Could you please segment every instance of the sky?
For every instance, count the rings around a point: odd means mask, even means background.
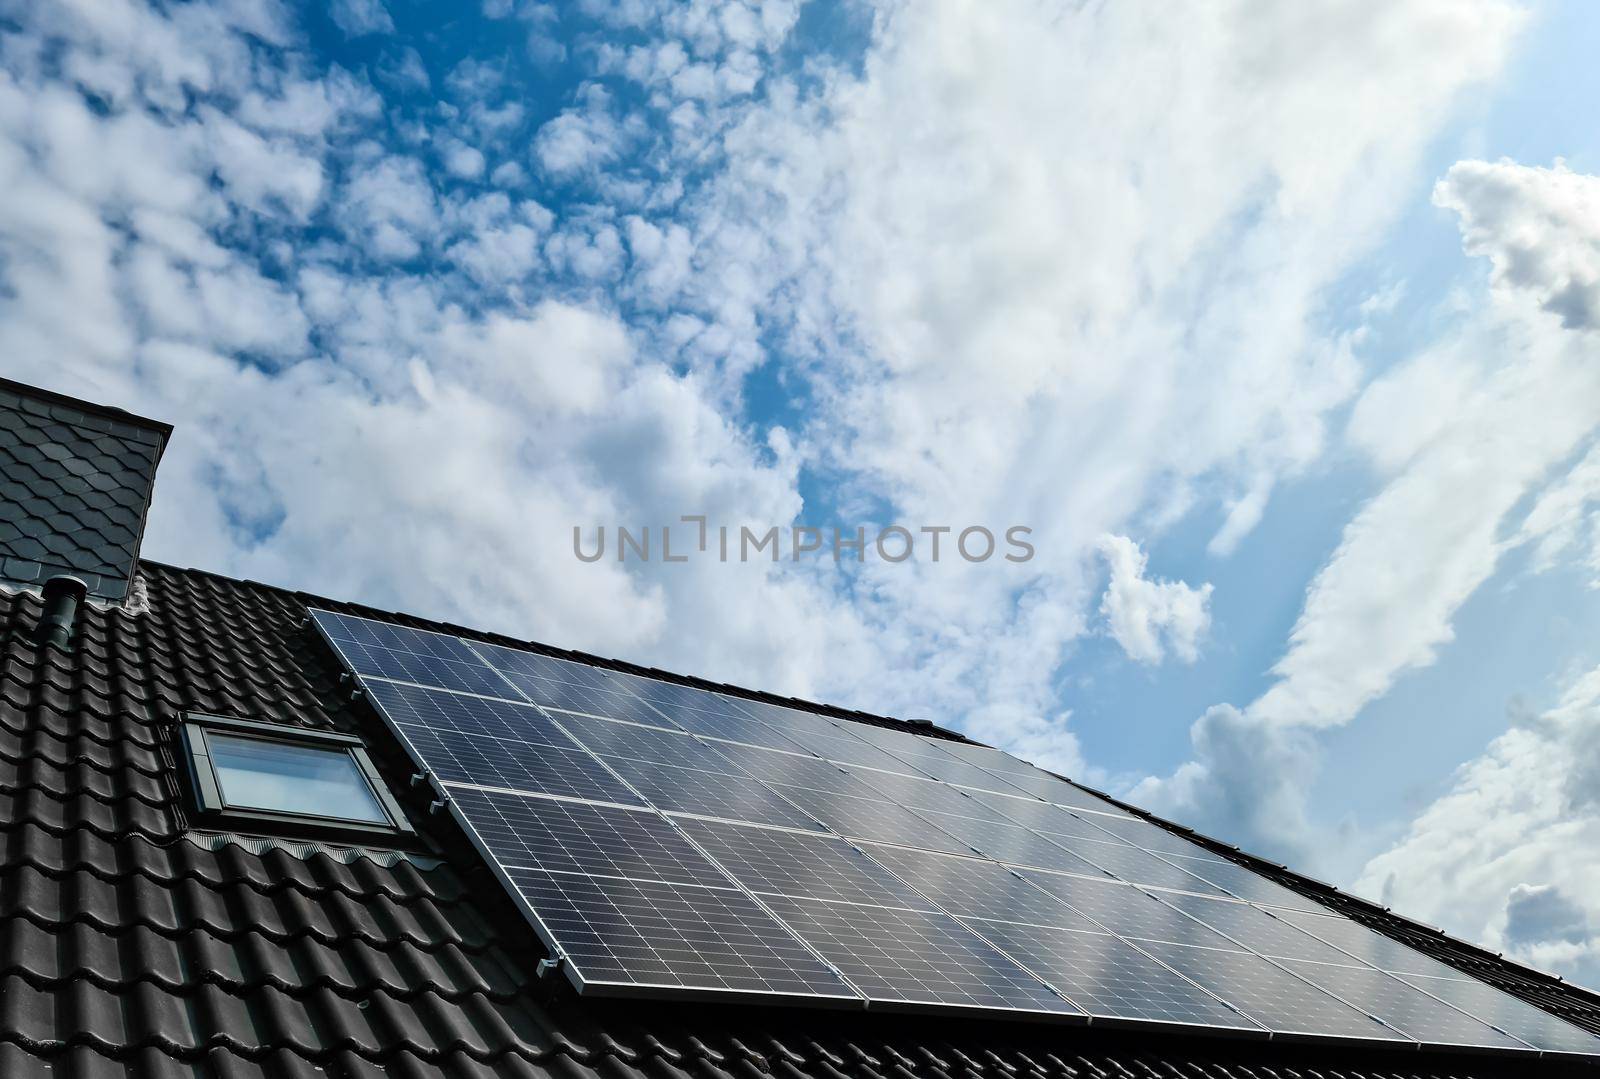
[[[954,728],[1541,968],[1600,986],[1600,244],[1599,13],[1579,0],[1360,0],[1259,3],[655,0],[142,4],[128,0],[5,3],[0,28],[0,343],[6,376],[174,422],[143,549],[148,557]]]

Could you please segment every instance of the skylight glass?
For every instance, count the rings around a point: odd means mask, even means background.
[[[296,813],[377,824],[389,821],[371,788],[347,749],[328,749],[214,733],[208,739],[218,784],[229,808]]]

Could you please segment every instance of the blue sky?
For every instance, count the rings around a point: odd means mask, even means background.
[[[863,708],[936,719],[1535,963],[1596,982],[1600,964],[1600,776],[1580,764],[1600,738],[1600,151],[1591,119],[1600,22],[1586,4],[1493,0],[1349,0],[1265,8],[725,0],[448,4],[384,0],[156,4],[119,1],[10,7],[1,27],[0,347],[18,377],[176,422],[145,544],[150,556]],[[1032,560],[861,562],[578,561],[572,529],[661,527],[688,514],[734,528],[1030,527]]]

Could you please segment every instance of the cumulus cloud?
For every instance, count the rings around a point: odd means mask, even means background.
[[[1541,968],[1561,972],[1593,986],[1600,983],[1600,777],[1591,763],[1600,749],[1600,672],[1598,668],[1573,681],[1556,708],[1497,737],[1480,757],[1459,768],[1449,791],[1416,817],[1408,832],[1394,847],[1369,861],[1357,884],[1359,891]]]
[[[1169,650],[1182,661],[1192,663],[1197,659],[1199,641],[1210,626],[1209,601],[1213,586],[1208,583],[1196,588],[1180,581],[1146,578],[1147,556],[1134,541],[1124,536],[1104,535],[1097,545],[1109,568],[1110,579],[1099,606],[1110,634],[1129,657],[1144,664],[1159,664]]]
[[[590,86],[584,94],[584,104],[566,110],[540,127],[534,141],[534,154],[545,172],[556,177],[591,171],[618,158],[624,149],[625,135],[623,125],[610,113],[610,96],[598,86]]]
[[[1559,160],[1552,168],[1533,168],[1504,159],[1498,162],[1464,161],[1456,164],[1435,188],[1434,202],[1460,215],[1468,252],[1489,258],[1495,287],[1532,294],[1542,308],[1554,314],[1569,328],[1600,329],[1600,185],[1593,176],[1575,173]]]
[[[1345,528],[1340,544],[1312,581],[1285,653],[1272,670],[1276,681],[1242,713],[1262,731],[1328,728],[1348,723],[1407,672],[1428,665],[1453,637],[1453,620],[1464,602],[1492,576],[1508,549],[1535,540],[1550,558],[1577,541],[1595,490],[1594,464],[1582,451],[1600,428],[1600,369],[1593,363],[1593,336],[1550,307],[1543,276],[1500,276],[1487,304],[1460,319],[1460,330],[1387,372],[1364,389],[1352,412],[1347,435],[1385,482]],[[1148,780],[1142,789],[1183,819],[1204,822],[1249,844],[1258,835],[1259,822],[1213,796],[1239,780],[1231,761],[1196,738],[1197,758],[1166,780]],[[1505,205],[1506,184],[1452,186],[1467,248],[1498,265],[1528,242],[1526,215]],[[1578,177],[1527,167],[1517,188],[1539,203],[1571,190]],[[1568,260],[1570,277],[1600,271],[1600,250],[1591,249],[1592,267]],[[1297,780],[1285,779],[1285,791],[1298,799]],[[1458,164],[1450,177],[1474,174]]]
[[[331,0],[327,14],[348,39],[375,34],[385,34],[394,32],[395,26],[389,13],[381,0]]]
[[[498,65],[395,55],[381,85],[421,87],[419,73],[451,71],[437,116],[423,119],[301,50],[303,32],[278,8],[126,7],[122,28],[67,5],[37,6],[7,32],[0,92],[1,345],[26,377],[177,420],[147,549],[168,558],[952,724],[1075,772],[1085,767],[1055,685],[1063,654],[1095,621],[1094,546],[1222,490],[1233,500],[1225,547],[1253,528],[1274,485],[1318,458],[1332,412],[1359,392],[1350,341],[1325,339],[1313,322],[1327,289],[1382,236],[1415,179],[1416,158],[1463,89],[1496,73],[1522,16],[1502,0],[1374,2],[1342,18],[1350,32],[1329,40],[1323,14],[1304,5],[1240,11],[1136,3],[1048,14],[1021,0],[886,7],[861,56],[784,61],[797,3],[641,2],[572,9],[632,30],[627,50],[575,54],[586,76],[631,78],[646,103],[626,117],[597,84],[578,89],[531,139],[531,166],[572,193],[556,211],[524,198],[521,169],[494,165],[495,191],[440,180],[435,149],[462,143],[458,174],[480,176],[509,152],[527,119]],[[802,475],[845,514],[1033,528],[1040,556],[1026,565],[787,566],[573,567],[570,525],[669,520],[684,512],[781,525],[802,516]],[[748,375],[778,359],[804,395],[800,429],[762,428],[743,407]],[[1200,743],[1220,754],[1254,730],[1247,719],[1215,719]],[[1187,637],[1169,618],[1158,639],[1181,658]]]

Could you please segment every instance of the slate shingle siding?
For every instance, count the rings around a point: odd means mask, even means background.
[[[159,459],[169,427],[85,406],[0,380],[0,580],[35,585],[58,573],[70,573],[84,580],[91,596],[120,601],[129,589]]]
[[[1527,1061],[1215,1039],[1024,1023],[769,1008],[584,1001],[560,979],[534,979],[541,948],[494,883],[404,780],[408,769],[305,621],[305,596],[145,563],[149,613],[86,610],[66,652],[33,643],[41,602],[30,593],[0,595],[0,1078],[98,1077],[485,1077],[883,1079],[1407,1079],[1530,1074]],[[434,849],[411,859],[301,855],[269,844],[191,841],[173,780],[169,724],[185,709],[360,732]],[[1595,1019],[1595,998],[1450,944],[1496,978],[1520,977],[1551,1006]]]

